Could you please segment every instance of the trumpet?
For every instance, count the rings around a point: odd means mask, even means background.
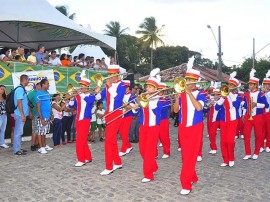
[[[228,85],[222,85],[220,89],[221,95],[224,97],[228,96],[231,90],[232,91],[236,89],[242,89],[243,87],[242,86],[238,87],[229,88]]]
[[[94,82],[97,86],[101,87],[104,81],[104,80],[109,79],[113,77],[115,77],[115,75],[110,76],[106,77],[103,77],[102,74],[98,73],[94,75],[93,78]],[[129,75],[134,74],[132,73],[124,73],[116,75],[120,77],[120,80],[122,80],[128,76]]]
[[[252,103],[253,105],[253,97],[251,97],[249,104],[249,110],[250,116],[248,120],[254,120],[252,114],[253,108]]]
[[[187,85],[192,84],[198,84],[200,83],[205,85],[208,82],[206,81],[201,81],[191,82],[187,82],[184,78],[180,77],[176,77],[174,80],[173,88],[174,88],[176,92],[180,94],[181,93],[185,91]]]
[[[69,99],[70,98],[75,96],[74,91],[75,91],[73,86],[72,84],[68,84],[67,89],[69,90],[65,93],[55,93],[58,94],[62,97],[62,99],[66,100],[64,99],[67,99],[63,97],[65,97],[64,95],[68,94],[70,95]],[[44,95],[39,95],[38,94],[37,99],[42,101],[43,100],[51,100],[52,98],[55,94],[42,94]],[[48,97],[49,95],[49,99]]]

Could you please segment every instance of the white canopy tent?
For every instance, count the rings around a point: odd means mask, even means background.
[[[92,32],[76,23],[61,13],[45,0],[29,0],[25,1],[19,0],[12,0],[12,6],[8,3],[2,3],[0,7],[0,46],[5,46],[15,48],[19,46],[23,46],[29,48],[37,49],[38,45],[41,44],[45,45],[46,49],[54,49],[73,45],[84,44],[90,44],[116,50],[116,38]]]

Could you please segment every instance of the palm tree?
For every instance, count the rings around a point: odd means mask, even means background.
[[[103,30],[105,34],[106,35],[116,37],[117,41],[118,43],[118,41],[123,34],[125,34],[126,31],[130,29],[127,27],[123,29],[121,29],[121,26],[119,22],[115,21],[110,21],[109,23],[104,26],[108,29]],[[118,50],[116,50],[115,55],[116,62],[118,61],[117,58],[117,54]]]
[[[69,19],[74,20],[76,16],[76,13],[74,13],[70,14],[68,10],[68,7],[64,5],[60,5],[62,6],[56,6],[55,8],[60,12],[69,18]]]
[[[105,33],[105,35],[116,37],[117,39],[122,35],[128,30],[130,29],[127,27],[123,29],[121,29],[121,26],[119,22],[114,21],[110,21],[109,23],[105,25],[107,29],[103,30]]]
[[[148,17],[144,19],[144,22],[139,25],[140,30],[137,30],[136,33],[142,35],[142,36],[143,37],[139,38],[139,42],[141,42],[144,48],[150,48],[151,52],[151,71],[153,68],[153,49],[157,47],[159,44],[164,45],[164,42],[159,38],[165,36],[161,34],[162,28],[166,25],[162,25],[161,29],[156,26],[156,21],[154,17]]]

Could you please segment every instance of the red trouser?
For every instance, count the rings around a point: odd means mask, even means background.
[[[91,152],[89,148],[87,140],[88,134],[88,132],[90,128],[90,124],[91,120],[89,119],[86,119],[82,120],[76,120],[76,130],[77,134],[76,141],[76,150],[77,158],[79,162],[85,163],[86,160],[91,161],[92,161],[92,157]]]
[[[179,133],[181,130],[180,140],[181,138],[182,156],[182,168],[180,176],[180,180],[182,185],[182,188],[188,190],[192,190],[192,182],[196,182],[199,180],[198,179],[195,168],[196,167],[197,157],[199,153],[203,134],[203,122],[202,122],[192,126],[188,127],[184,127],[181,125],[179,125]]]
[[[159,138],[162,144],[163,149],[163,153],[167,155],[170,155],[170,145],[169,128],[169,120],[167,119],[165,119],[160,121],[160,129]]]
[[[263,114],[263,125],[264,123],[263,128],[263,140],[266,139],[266,147],[269,147],[270,149],[270,112]],[[264,147],[264,143],[263,141],[263,146],[261,147]]]
[[[158,140],[160,127],[158,126],[150,126],[152,127],[140,125],[139,140],[139,147],[141,155],[143,159],[143,168],[144,176],[145,178],[153,180],[154,178],[154,174],[152,174],[158,170],[158,166],[155,158],[156,156],[156,151]]]
[[[225,121],[220,121],[220,131],[221,137],[220,142],[222,155],[224,163],[229,164],[229,161],[233,161],[235,160],[234,156],[235,140],[235,135],[237,127],[238,121],[238,119],[235,119],[237,120],[224,122]]]
[[[202,124],[201,132],[200,133],[202,134],[200,144],[199,152],[198,156],[202,156],[200,157],[204,156],[202,155],[203,145],[203,134],[204,128],[204,124]]]
[[[105,157],[106,169],[108,170],[112,170],[113,168],[113,163],[116,165],[121,165],[122,163],[121,158],[119,157],[117,141],[117,133],[118,133],[122,118],[120,117],[118,118],[107,125],[106,124],[105,141]],[[123,113],[122,112],[121,110],[117,110],[106,117],[106,123],[110,122],[110,121],[119,116]]]
[[[259,155],[260,151],[260,147],[261,147],[264,140],[263,141],[262,129],[263,123],[263,119],[262,115],[257,115],[253,116],[253,119],[255,120],[247,120],[249,119],[249,115],[245,115],[244,126],[244,137],[245,149],[246,155],[251,155],[251,147],[250,143],[252,127],[254,126],[255,140],[255,147],[254,154]]]
[[[120,128],[120,134],[122,141],[122,143],[121,152],[126,153],[126,151],[127,149],[132,147],[131,143],[129,141],[129,133],[130,127],[132,123],[132,120],[133,116],[130,116],[122,118],[122,120]]]
[[[238,121],[237,129],[236,134],[237,138],[238,137],[243,134],[243,130],[244,126],[242,118],[239,118]]]
[[[218,129],[220,125],[220,121],[210,122],[209,120],[207,123],[208,134],[209,136],[210,146],[211,150],[217,150],[216,140],[217,130]]]

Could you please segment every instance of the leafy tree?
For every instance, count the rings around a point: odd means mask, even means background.
[[[164,45],[164,43],[161,39],[162,36],[161,32],[164,25],[160,28],[159,29],[156,25],[156,21],[154,17],[148,17],[144,19],[144,22],[139,25],[140,30],[137,30],[136,33],[142,35],[140,39],[139,40],[140,44],[141,42],[144,48],[150,48],[151,56],[151,71],[153,68],[153,49],[157,47],[159,44]]]
[[[137,72],[136,67],[140,62],[141,55],[140,51],[138,47],[134,45],[132,45],[127,48],[126,49],[126,59],[128,63],[132,66],[132,69],[135,74],[136,70]]]
[[[70,14],[69,11],[68,6],[64,5],[62,5],[54,7],[60,12],[69,18],[69,19],[74,20],[76,16],[76,13],[74,13]]]

